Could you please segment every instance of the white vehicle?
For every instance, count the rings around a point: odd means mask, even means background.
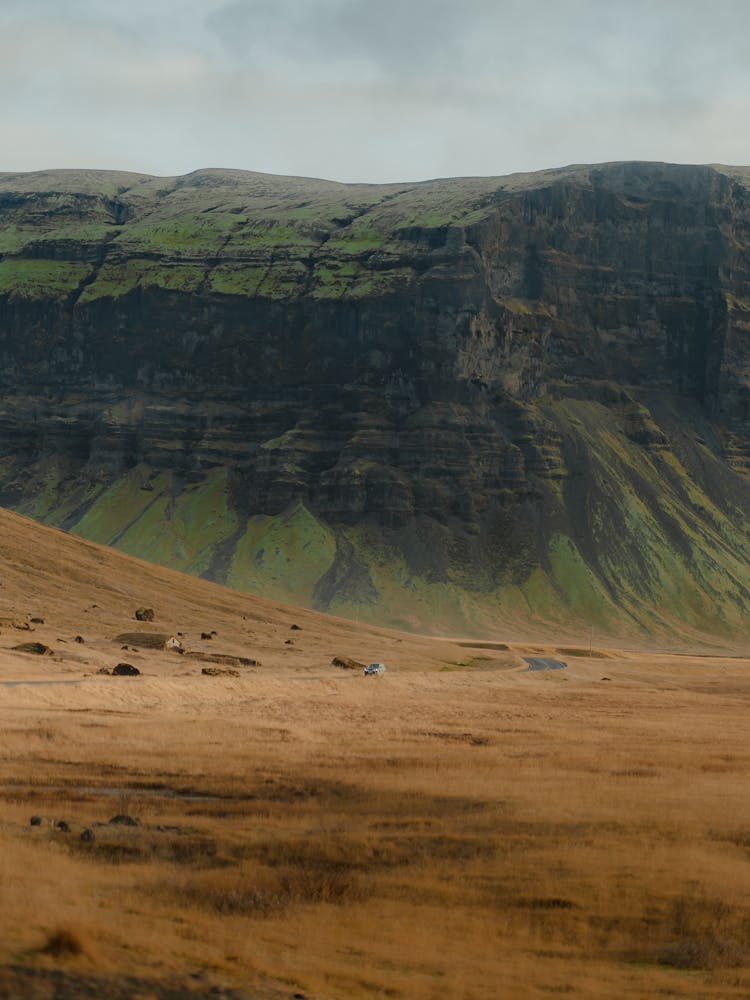
[[[375,662],[369,664],[364,667],[363,674],[365,676],[376,675],[385,673],[386,669],[385,664],[381,662]]]

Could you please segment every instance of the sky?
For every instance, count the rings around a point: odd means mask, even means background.
[[[408,181],[451,176],[498,175],[577,163],[630,159],[750,164],[750,2],[744,0],[223,0],[0,0],[0,172],[70,167],[117,169],[171,176],[210,166],[368,182]]]

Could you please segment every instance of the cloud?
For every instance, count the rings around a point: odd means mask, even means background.
[[[750,142],[738,127],[750,104],[750,63],[744,54],[750,30],[750,5],[744,0],[659,0],[462,0],[210,0],[130,0],[126,5],[94,0],[4,0],[0,7],[0,94],[5,99],[0,131],[0,169],[31,169],[74,163],[175,173],[210,164],[356,180],[399,180],[451,174],[500,173],[582,161],[629,158],[750,162]]]

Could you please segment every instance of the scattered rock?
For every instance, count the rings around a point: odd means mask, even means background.
[[[296,624],[292,624],[290,627],[290,630],[302,630],[301,627]]]
[[[44,624],[45,622],[44,618],[38,617],[31,617],[29,621],[33,624]]]
[[[135,612],[135,618],[139,621],[146,622],[150,622],[154,620],[154,611],[152,608],[140,607]]]
[[[102,667],[97,670],[97,674],[100,675],[111,675],[112,672],[110,668],[106,667]]]
[[[288,639],[284,641],[286,645],[294,645],[294,640],[290,639]]]
[[[83,644],[85,641],[82,636],[78,635],[76,635],[74,639],[74,642],[81,644]]]
[[[215,630],[211,630],[211,636],[214,637],[218,635],[217,631]]]
[[[128,644],[127,646],[126,644],[121,646],[121,650],[125,650],[125,651],[129,650]]]
[[[42,822],[42,817],[37,815],[33,815],[30,820],[30,826],[41,826]]]
[[[80,840],[87,843],[91,843],[95,840],[95,836],[93,832],[90,828],[85,828],[80,835]]]
[[[40,954],[51,956],[58,959],[76,957],[86,954],[86,950],[81,940],[76,932],[68,928],[60,928],[49,935],[45,943],[39,950]]]
[[[183,652],[182,642],[176,636],[172,636],[166,641],[164,645],[167,650],[179,652]]]
[[[11,648],[14,650],[36,655],[54,655],[51,648],[39,642],[25,642]]]
[[[127,814],[117,814],[109,820],[109,825],[119,825],[131,827],[140,826],[140,819],[134,818]]]
[[[213,638],[212,633],[206,632],[201,632],[201,637],[200,635],[201,640],[210,640]]]
[[[607,676],[603,676],[602,678],[601,676],[601,681],[611,681],[611,678]]]
[[[135,632],[128,632],[119,634],[115,637],[114,641],[123,644],[128,644],[132,647],[140,647],[152,649],[164,649],[169,639],[172,638],[169,634],[163,633]]]
[[[335,656],[331,662],[332,666],[350,670],[357,670],[361,671],[365,669],[365,664],[348,657],[342,656]]]
[[[117,664],[112,671],[112,675],[123,676],[137,676],[141,673],[139,669],[131,664],[122,662]]]
[[[22,623],[13,622],[12,628],[24,631],[33,631],[30,624],[27,622],[20,622]]]
[[[228,676],[239,677],[240,675],[239,671],[235,669],[227,667],[204,667],[201,671],[202,675],[213,676]]]
[[[70,833],[70,826],[66,821],[62,820],[55,821],[55,828],[59,831],[63,833]]]
[[[190,650],[184,653],[185,656],[207,662],[218,663],[227,666],[245,666],[254,667],[260,665],[259,661],[250,658],[233,655]]]

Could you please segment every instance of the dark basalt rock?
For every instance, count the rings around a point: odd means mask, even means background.
[[[131,827],[140,826],[140,820],[131,816],[128,814],[118,814],[109,819],[109,824],[114,825],[118,825]]]
[[[131,664],[122,662],[124,663],[118,663],[112,670],[112,675],[119,676],[139,676],[141,672],[138,668]]]
[[[36,655],[47,656],[53,655],[53,651],[51,648],[40,642],[27,642],[13,646],[12,649],[14,650]]]
[[[98,501],[111,517],[108,489],[132,499],[105,540],[118,544],[137,518],[160,502],[171,509],[205,491],[225,528],[200,564],[205,577],[308,604],[401,625],[464,625],[464,606],[488,629],[524,610],[561,620],[589,617],[630,628],[659,626],[665,616],[720,630],[740,629],[750,607],[748,520],[750,490],[750,169],[625,163],[574,167],[515,177],[457,179],[379,188],[221,171],[199,171],[184,178],[130,177],[112,210],[111,177],[94,173],[0,174],[0,232],[7,233],[0,265],[0,443],[9,459],[0,475],[0,504],[33,510],[52,467],[59,478],[59,505],[42,511],[51,522],[75,529]],[[204,526],[191,512],[168,523]]]

